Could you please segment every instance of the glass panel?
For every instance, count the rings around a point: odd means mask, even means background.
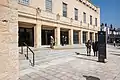
[[[67,4],[63,3],[63,16],[66,17],[67,17]]]
[[[22,4],[27,5],[29,4],[29,0],[18,0],[18,3]]]
[[[97,26],[97,18],[95,18],[95,26]]]
[[[83,22],[86,23],[86,14],[87,13],[83,12]]]
[[[73,40],[74,44],[79,44],[79,33],[76,31],[74,31],[73,34]]]
[[[90,23],[92,26],[92,16],[90,14]]]
[[[46,11],[52,12],[52,0],[46,0]]]
[[[78,20],[78,9],[75,8],[75,20]]]

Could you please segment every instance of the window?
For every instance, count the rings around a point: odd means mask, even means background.
[[[83,12],[83,22],[86,23],[86,14],[87,13]]]
[[[79,32],[77,31],[73,31],[73,43],[75,44],[79,44]]]
[[[29,0],[18,0],[18,3],[25,5],[29,5]]]
[[[92,16],[90,14],[90,25],[92,25]]]
[[[65,3],[63,3],[63,16],[66,17],[67,17],[67,4]]]
[[[75,20],[78,20],[78,9],[74,8],[75,12]]]
[[[52,12],[52,0],[46,0],[46,11]]]
[[[95,18],[95,26],[97,26],[97,18]]]

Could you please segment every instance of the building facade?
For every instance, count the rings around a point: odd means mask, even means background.
[[[49,45],[50,43],[50,36],[53,36],[55,40],[55,45],[57,46],[61,45],[62,40],[62,36],[66,37],[67,42],[65,42],[69,45],[85,43],[86,41],[90,39],[93,41],[97,40],[97,33],[100,29],[100,8],[97,7],[90,3],[89,1],[85,0],[18,0],[18,16],[19,40],[19,46],[23,45],[22,44],[22,42],[26,42],[29,46],[38,47],[42,46],[43,45]]]
[[[50,43],[50,36],[53,36],[55,40],[55,45],[57,46],[61,45],[62,37],[62,36],[66,37],[67,42],[65,42],[69,45],[86,43],[85,42],[89,39],[93,40],[97,39],[97,31],[99,31],[100,27],[100,8],[96,7],[86,0],[3,0],[1,1],[0,2],[0,49],[0,64],[1,62],[0,69],[0,80],[18,80],[19,76],[19,59],[18,46],[21,46],[23,42],[26,42],[29,46],[38,47],[42,46],[43,45],[49,45]]]

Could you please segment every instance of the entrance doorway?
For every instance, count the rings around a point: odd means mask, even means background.
[[[93,34],[94,33],[90,32],[90,40],[93,41]]]
[[[87,32],[83,32],[83,37],[82,35],[83,39],[83,43],[86,43],[87,39]]]
[[[34,27],[30,28],[27,28],[19,27],[19,34],[18,32],[19,36],[19,40],[18,43],[19,41],[19,46],[24,46],[23,42],[24,42],[29,46],[34,47]]]
[[[73,43],[75,44],[79,44],[79,32],[77,31],[73,31]]]
[[[51,30],[42,29],[42,36],[41,34],[42,41],[42,45],[50,45],[50,36],[54,36],[53,37],[55,40],[54,35],[54,30],[55,29]]]
[[[69,44],[69,38],[68,33],[69,35],[68,31],[60,31],[60,39],[61,43],[60,41],[61,45],[63,42],[63,38],[67,39],[65,40],[65,44]]]

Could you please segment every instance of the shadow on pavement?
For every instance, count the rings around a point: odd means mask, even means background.
[[[90,59],[81,57],[77,57],[77,58],[86,60],[93,61],[97,62],[97,60]]]
[[[113,55],[120,56],[120,54],[116,54],[110,53]]]
[[[75,51],[76,55],[80,55],[87,56],[86,54],[81,54],[77,52],[76,53]]]
[[[86,80],[100,80],[100,79],[96,77],[83,75],[84,78],[85,76]]]
[[[82,54],[78,52],[75,52],[76,55],[80,55],[87,56],[87,54]],[[94,57],[96,56],[90,55]]]

